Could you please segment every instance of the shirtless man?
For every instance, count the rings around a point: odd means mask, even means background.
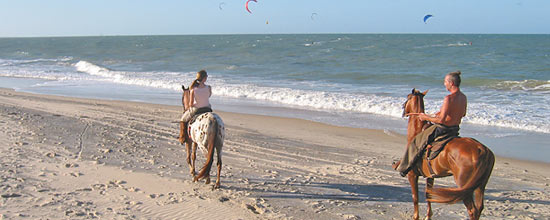
[[[449,73],[445,77],[444,84],[447,90],[451,93],[445,97],[442,105],[440,111],[435,114],[435,116],[431,116],[423,113],[419,113],[419,118],[423,121],[427,121],[438,124],[442,124],[448,126],[457,126],[461,123],[461,119],[466,115],[467,103],[467,98],[461,91],[459,87],[461,81],[460,77],[461,71]]]
[[[392,167],[400,172],[402,176],[406,175],[414,165],[419,158],[417,154],[422,153],[423,151],[436,137],[444,135],[454,135],[458,136],[459,127],[461,120],[466,114],[467,102],[467,98],[460,90],[461,77],[460,79],[461,71],[453,72],[446,75],[444,81],[445,88],[452,94],[447,95],[444,100],[439,112],[432,116],[424,113],[416,113],[421,121],[428,121],[434,124],[423,131],[416,136],[407,147],[407,150],[402,160],[392,165]],[[428,135],[428,136],[420,145],[416,139]]]

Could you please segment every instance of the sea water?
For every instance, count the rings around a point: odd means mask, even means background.
[[[198,70],[205,69],[209,75],[208,83],[214,88],[212,102],[214,109],[237,112],[300,118],[343,126],[382,129],[389,133],[405,133],[406,120],[402,118],[402,105],[413,88],[429,91],[425,99],[427,113],[437,112],[447,92],[443,85],[443,77],[449,72],[460,70],[462,74],[461,90],[468,96],[468,110],[461,126],[461,135],[476,138],[491,148],[497,155],[550,162],[550,35],[493,35],[361,34],[302,34],[298,35],[216,35],[73,37],[25,38],[0,38],[0,86],[27,92],[181,105],[181,85],[189,85]]]

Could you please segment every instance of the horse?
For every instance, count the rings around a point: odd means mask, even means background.
[[[224,140],[225,132],[224,124],[221,118],[218,114],[211,112],[207,112],[196,116],[196,119],[187,126],[182,122],[180,122],[180,132],[179,139],[180,143],[186,145],[187,158],[186,159],[190,169],[190,172],[193,177],[193,181],[195,182],[201,179],[206,179],[206,184],[210,184],[210,172],[213,162],[215,151],[217,154],[217,177],[216,182],[213,188],[217,190],[220,186],[220,179],[222,164],[222,149]],[[203,150],[207,150],[206,161],[199,173],[195,176],[195,165],[197,146]],[[189,90],[182,86],[184,92],[182,96],[183,111],[187,110],[189,107],[184,104],[189,98]],[[184,132],[186,128],[188,132]]]
[[[487,147],[474,139],[465,137],[456,137],[446,144],[444,148],[437,157],[429,161],[424,157],[415,164],[413,168],[407,175],[411,188],[414,207],[414,212],[413,219],[417,220],[419,218],[418,209],[418,178],[421,174],[426,180],[426,194],[428,209],[425,219],[431,219],[432,214],[431,202],[444,203],[450,204],[462,201],[466,207],[470,219],[479,219],[484,206],[484,193],[486,185],[492,172],[495,160],[493,152]],[[421,132],[427,122],[419,120],[418,115],[409,113],[424,113],[424,103],[423,99],[427,92],[423,92],[413,89],[403,106],[403,117],[408,116],[407,140],[409,144],[417,134]],[[444,188],[434,187],[434,178],[444,177],[453,175],[457,188]],[[430,166],[432,170],[430,173]]]

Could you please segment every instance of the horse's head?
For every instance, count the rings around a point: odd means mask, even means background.
[[[183,92],[182,97],[182,103],[184,110],[184,111],[188,109],[190,107],[185,104],[188,103],[188,99],[190,98],[190,88],[186,88],[183,84],[182,87]]]
[[[424,106],[423,97],[427,94],[428,90],[424,92],[420,92],[419,90],[413,89],[410,95],[408,93],[407,100],[403,105],[403,112],[402,117],[406,117],[409,113],[424,113]]]

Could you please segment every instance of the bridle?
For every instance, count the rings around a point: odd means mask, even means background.
[[[413,89],[411,93],[411,94],[408,95],[407,99],[403,105],[403,110],[402,117],[407,117],[407,115],[406,108],[408,103],[413,96],[418,96],[417,101],[417,106],[419,107],[421,112],[425,111],[424,110],[423,99],[424,94],[420,92],[415,89]]]

